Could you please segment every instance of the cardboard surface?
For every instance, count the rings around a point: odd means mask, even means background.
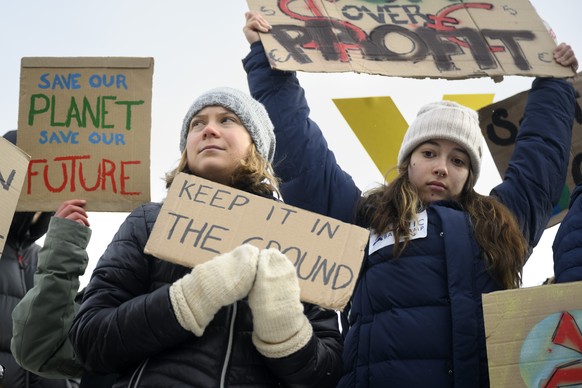
[[[322,0],[299,1],[287,0],[247,0],[251,10],[261,12],[273,28],[271,33],[260,34],[272,67],[283,70],[297,70],[311,72],[354,72],[418,78],[446,78],[453,79],[475,77],[513,75],[566,77],[574,75],[572,71],[554,63],[551,53],[556,44],[539,16],[528,0],[493,0],[485,2],[438,0],[412,2],[408,0],[397,0],[386,2],[363,0],[332,1]]]
[[[130,211],[140,204],[150,200],[150,147],[153,58],[81,57],[60,58],[22,57],[21,68],[18,134],[18,146],[32,156],[18,208],[19,211],[53,211],[65,200],[73,198],[86,199],[88,211]]]
[[[488,147],[501,177],[503,177],[514,149],[515,141],[523,115],[528,94],[527,90],[511,97],[485,107],[478,111],[479,115],[480,125]],[[580,73],[574,80],[574,86],[578,93],[577,104],[577,112],[573,127],[570,157],[566,182],[558,205],[554,208],[552,216],[548,224],[548,228],[562,221],[567,212],[571,193],[577,183],[582,182],[582,96],[582,77]]]
[[[520,387],[573,387],[582,385],[582,292],[582,282],[574,282],[495,292],[483,295],[483,305],[491,387],[515,388]]]
[[[0,257],[2,253],[18,201],[24,181],[30,157],[20,149],[7,140],[0,136],[0,202],[1,206],[0,217]]]
[[[369,235],[367,230],[272,200],[254,195],[182,172],[175,179],[169,191],[144,251],[164,260],[191,267],[204,262],[247,242],[261,249],[276,248],[285,254],[295,265],[300,282],[302,300],[332,309],[342,310],[352,294],[360,269]]]

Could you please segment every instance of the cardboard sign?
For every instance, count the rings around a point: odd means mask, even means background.
[[[525,108],[528,90],[483,108],[478,111],[481,129],[500,175],[503,177],[509,163]],[[582,76],[577,76],[574,80],[574,86],[578,93],[576,113],[573,127],[572,142],[567,176],[565,185],[559,202],[554,209],[548,227],[555,225],[563,219],[567,212],[571,193],[577,183],[582,182],[582,97]]]
[[[22,58],[18,131],[18,146],[31,155],[31,159],[23,191],[18,206],[18,211],[53,211],[65,200],[73,198],[87,199],[87,211],[129,211],[142,203],[150,200],[150,147],[153,58]]]
[[[220,254],[228,252],[240,245],[249,243],[261,249],[276,248],[286,255],[295,265],[300,283],[302,300],[332,309],[341,310],[347,303],[353,291],[360,269],[369,235],[367,230],[272,200],[254,195],[188,174],[182,173],[177,175],[169,191],[144,251],[164,260],[191,267],[211,259]]]
[[[540,286],[515,290],[501,291],[483,295],[483,306],[491,387],[577,387],[582,385],[582,300],[582,282],[575,282]]]
[[[0,203],[2,207],[2,211],[0,211],[0,257],[2,254],[3,250],[24,181],[30,157],[25,153],[7,140],[0,136]]]
[[[567,77],[575,73],[553,62],[552,52],[556,45],[546,27],[528,0],[493,0],[482,2],[439,0],[423,1],[397,0],[386,1],[354,0],[331,1],[323,0],[298,1],[288,0],[248,0],[249,8],[262,14],[273,28],[269,33],[260,35],[272,67],[283,70],[297,70],[311,72],[356,72],[404,77],[459,79],[473,77],[515,75]]]

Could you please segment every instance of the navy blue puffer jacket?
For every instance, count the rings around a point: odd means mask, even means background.
[[[489,385],[482,309],[481,294],[501,288],[486,271],[482,252],[472,234],[473,230],[468,215],[453,202],[432,203],[427,210],[427,237],[412,241],[399,259],[392,258],[390,245],[375,251],[365,258],[363,270],[353,296],[349,319],[351,325],[344,346],[344,375],[338,387],[485,387]],[[359,192],[351,178],[338,166],[317,124],[309,119],[309,107],[295,73],[271,70],[261,43],[251,44],[251,51],[244,61],[251,94],[265,105],[275,125],[277,147],[274,163],[277,175],[285,182],[299,182],[283,193],[286,203],[306,208],[345,221],[352,221]],[[531,248],[537,244],[557,203],[565,180],[569,154],[575,103],[575,89],[563,79],[536,79],[529,95],[526,110],[510,163],[502,183],[491,192],[513,212]]]
[[[582,281],[582,184],[579,184],[572,193],[569,210],[562,222],[556,234],[552,249],[553,247],[554,268],[555,282],[560,283],[578,281]]]

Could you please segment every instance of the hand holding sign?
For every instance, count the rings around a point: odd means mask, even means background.
[[[81,199],[73,199],[64,202],[60,205],[55,214],[55,217],[64,218],[74,221],[82,225],[89,227],[88,215],[84,208],[87,202]]]
[[[174,283],[170,288],[170,297],[176,316],[182,327],[198,336],[202,336],[206,327],[220,308],[238,301],[247,295],[254,281],[257,268],[258,249],[252,245],[246,244],[197,266],[188,274]]]
[[[194,266],[243,244],[250,243],[261,249],[275,248],[282,252],[295,266],[300,283],[302,300],[333,309],[343,309],[353,291],[369,234],[367,230],[297,208],[184,173],[176,175],[145,248],[145,252],[169,261],[188,266]]]
[[[253,287],[249,295],[248,301],[253,313],[253,342],[260,353],[269,358],[281,358],[289,355],[304,347],[311,337],[313,332],[311,324],[303,312],[303,306],[300,301],[300,289],[296,272],[292,264],[285,255],[274,249],[261,250],[258,262],[257,276]]]
[[[573,50],[569,44],[562,43],[554,50],[553,54],[555,61],[563,66],[570,66],[574,72],[578,70],[578,61]]]

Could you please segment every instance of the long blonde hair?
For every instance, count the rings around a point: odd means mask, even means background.
[[[241,160],[239,165],[231,177],[230,186],[251,193],[264,196],[270,196],[276,194],[280,199],[279,182],[275,176],[271,164],[262,157],[258,152],[254,143],[251,143],[247,156]],[[182,172],[193,174],[188,168],[187,151],[185,150],[182,154],[178,166],[173,170],[167,173],[165,177],[166,188],[170,187],[174,179],[178,173]]]
[[[483,249],[488,271],[505,289],[518,288],[521,284],[523,267],[529,250],[529,246],[514,216],[508,208],[492,196],[484,196],[479,194],[474,190],[475,180],[473,173],[469,170],[469,176],[459,197],[458,202],[469,215],[473,226],[474,236],[479,246]],[[410,156],[398,167],[398,176],[390,183],[368,191],[362,198],[358,207],[358,215],[365,225],[372,228],[376,233],[381,234],[391,231],[394,235],[395,243],[393,249],[393,256],[398,258],[410,241],[410,221],[416,219],[417,215],[425,206],[420,197],[416,188],[409,180],[408,175]]]

